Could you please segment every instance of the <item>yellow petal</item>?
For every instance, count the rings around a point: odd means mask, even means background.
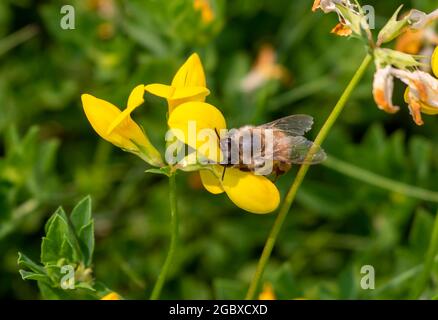
[[[100,99],[88,94],[83,94],[81,97],[84,111],[89,121],[96,133],[104,139],[114,144],[119,147],[124,147],[127,145],[133,147],[132,143],[124,137],[116,133],[111,134],[107,134],[107,131],[112,122],[122,113],[117,107],[110,103],[104,100]]]
[[[150,85],[146,85],[144,89],[148,92],[154,95],[167,99],[171,97],[175,91],[175,88],[172,87],[167,85],[161,84],[148,84]]]
[[[188,87],[186,88],[177,88],[174,93],[172,97],[168,99],[169,114],[177,107],[187,102],[204,102],[206,97],[211,92],[207,88],[203,87]]]
[[[171,83],[172,87],[206,87],[206,83],[204,70],[200,59],[198,55],[196,53],[192,54],[180,68],[175,75]]]
[[[137,85],[132,91],[128,99],[127,108],[127,109],[131,110],[131,112],[137,107],[144,103],[144,96],[145,86],[143,85]]]
[[[192,87],[188,87],[176,88],[173,94],[170,98],[175,100],[179,100],[193,97],[200,96],[204,97],[208,95],[209,95],[210,91],[207,88],[203,87],[198,87],[194,86]]]
[[[274,211],[278,206],[280,202],[280,195],[278,190],[274,184],[266,177],[256,175],[250,172],[244,172],[234,168],[227,168],[222,185],[225,191],[232,202],[242,209],[252,213],[263,214]]]
[[[276,300],[276,298],[273,287],[271,283],[265,283],[263,287],[263,291],[261,292],[259,296],[259,300]]]
[[[431,59],[432,63],[432,69],[436,77],[438,77],[438,45],[435,49]]]
[[[188,102],[183,104],[173,112],[170,116],[168,120],[168,124],[170,128],[180,128],[184,130],[182,131],[187,131],[188,121],[195,121],[198,131],[202,129],[207,128],[220,130],[226,128],[226,123],[225,119],[222,114],[217,108],[210,104],[203,102]]]
[[[200,170],[200,175],[202,183],[206,190],[213,194],[219,194],[224,192],[224,190],[221,184],[221,182],[214,173],[208,170]],[[217,168],[215,168],[218,172],[223,170],[223,167],[218,165]]]
[[[216,132],[220,133],[220,130],[226,128],[226,123],[222,114],[217,108],[210,104],[202,102],[186,102],[174,110],[170,115],[168,120],[168,124],[175,136],[181,141],[200,152],[206,157],[215,161],[219,161],[220,157],[219,142]],[[208,150],[205,150],[206,146]]]
[[[144,100],[144,85],[137,85],[132,91],[128,99],[127,107],[124,111],[120,113],[118,117],[112,122],[107,131],[107,134],[111,134],[114,129],[118,126],[126,119],[127,119],[134,110],[136,108],[142,104],[143,104]]]
[[[100,300],[121,300],[118,294],[114,292],[112,292],[108,294],[101,298]]]
[[[409,87],[406,87],[404,94],[404,101],[407,103],[409,103],[410,98],[409,97],[410,90]]]
[[[211,93],[207,88],[203,87],[174,87],[166,85],[160,84],[151,84],[146,86],[145,85],[145,90],[150,93],[160,97],[166,98],[168,102],[169,108],[169,114],[178,106],[184,103],[192,101],[203,102],[205,101],[205,97]]]
[[[437,115],[438,113],[438,109],[437,107],[433,107],[429,105],[422,103],[421,104],[421,112],[422,112],[429,115]]]
[[[109,142],[123,149],[133,152],[139,152],[139,146],[147,150],[151,149],[151,144],[139,126],[133,121],[129,115],[117,126],[116,126],[112,132],[108,134],[108,129],[115,120],[120,116],[121,112],[116,106],[104,100],[100,99],[88,94],[83,94],[81,97],[84,111],[91,125],[98,135]],[[158,159],[156,163],[159,163],[159,154],[155,150],[152,157]]]

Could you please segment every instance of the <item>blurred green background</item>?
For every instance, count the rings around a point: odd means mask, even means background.
[[[78,200],[89,194],[93,200],[96,242],[93,273],[95,278],[126,298],[144,299],[148,296],[165,257],[169,239],[168,183],[166,177],[143,173],[147,168],[141,160],[114,147],[97,136],[84,115],[80,100],[81,93],[89,93],[123,107],[132,88],[139,83],[169,83],[177,69],[191,53],[197,52],[203,61],[211,94],[206,100],[222,110],[230,127],[267,122],[288,114],[305,113],[315,117],[313,137],[324,121],[365,54],[362,42],[333,36],[330,31],[337,22],[337,16],[311,12],[312,0],[209,0],[212,18],[204,19],[192,0],[69,0],[76,10],[75,30],[60,29],[61,9],[65,1],[1,0],[0,9],[0,297],[10,299],[40,299],[36,282],[22,280],[18,272],[17,255],[19,250],[38,262],[44,223],[59,205],[70,211]],[[424,261],[437,205],[389,190],[384,190],[346,176],[323,165],[311,168],[282,231],[265,275],[279,299],[310,298],[406,298],[412,287],[412,281],[402,281],[384,290],[366,291],[360,289],[360,269],[363,264],[375,266],[377,289]],[[196,174],[178,174],[181,240],[177,258],[161,298],[242,298],[276,214],[260,216],[246,213],[233,205],[225,195],[211,195],[203,189]],[[414,125],[406,106],[397,115],[389,115],[377,109],[371,95],[374,67],[370,67],[324,146],[329,155],[384,177],[431,190],[438,190],[438,119],[426,115],[424,127]],[[163,151],[167,107],[165,101],[146,94],[146,103],[132,115],[144,128],[155,145]],[[252,90],[242,90],[242,84],[262,49],[271,48],[275,51],[282,79],[271,79]],[[375,6],[377,27],[381,27],[400,4],[428,12],[436,8],[436,0],[370,0],[366,3]],[[278,181],[283,196],[297,172],[296,167]],[[403,87],[396,85],[395,102],[403,106]],[[438,288],[431,285],[425,294],[429,298],[438,294]],[[433,273],[438,282],[438,267]]]

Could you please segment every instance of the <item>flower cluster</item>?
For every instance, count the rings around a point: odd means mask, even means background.
[[[351,36],[349,35],[361,36],[364,29],[367,33],[369,31],[369,27],[366,19],[361,9],[358,5],[354,3],[349,0],[315,0],[311,11],[321,10],[325,13],[329,13],[334,12],[338,15],[339,23],[333,28],[331,32],[341,36]]]
[[[170,132],[183,132],[183,135],[174,135],[183,143],[196,152],[201,146],[203,142],[198,139],[191,141],[189,131],[190,123],[196,123],[195,136],[198,137],[198,132],[207,129],[217,132],[226,129],[226,121],[219,109],[205,101],[210,92],[206,85],[205,73],[198,54],[192,54],[176,73],[170,85],[154,83],[136,86],[129,97],[126,109],[122,111],[110,103],[87,94],[82,95],[83,108],[88,119],[94,129],[102,138],[127,151],[136,154],[150,164],[157,167],[165,167],[160,154],[150,142],[145,133],[131,118],[131,113],[144,102],[144,93],[146,92],[166,99],[168,106],[168,126]],[[249,212],[262,214],[272,212],[278,207],[280,200],[279,192],[275,185],[265,176],[257,175],[252,172],[245,172],[233,167],[226,168],[219,164],[218,158],[215,163],[193,166],[188,166],[185,158],[176,164],[168,163],[171,168],[169,171],[172,175],[176,169],[187,171],[198,170],[205,189],[214,194],[226,193],[233,203],[239,207]],[[219,149],[219,141],[216,139],[216,148]]]
[[[421,56],[416,56],[421,45],[419,41],[438,42],[438,37],[431,26],[438,18],[438,8],[429,14],[413,9],[399,19],[399,14],[403,6],[400,6],[379,33],[375,44],[368,25],[361,9],[358,5],[349,0],[314,0],[313,11],[320,9],[326,13],[335,12],[338,16],[341,23],[332,31],[339,35],[361,37],[368,41],[370,49],[374,57],[376,68],[373,85],[373,96],[378,108],[389,113],[396,113],[400,108],[392,103],[392,97],[395,78],[400,79],[407,87],[405,93],[405,100],[409,107],[410,112],[414,121],[417,125],[424,125],[422,114],[434,115],[438,114],[438,65],[438,49],[436,48],[431,59],[431,69],[423,64]],[[395,39],[400,39],[395,46],[400,50],[393,50],[381,46]],[[415,37],[419,37],[415,43],[406,43],[406,41]],[[436,77],[428,73],[430,69]]]
[[[424,125],[422,118],[421,113],[432,115],[438,114],[438,79],[423,71],[417,70],[400,69],[391,65],[387,65],[383,67],[378,66],[374,77],[373,94],[375,101],[379,108],[389,113],[394,113],[398,111],[399,107],[392,104],[392,93],[394,85],[394,78],[397,78],[407,85],[405,93],[405,100],[408,105],[414,121],[417,125]],[[433,72],[438,78],[438,48],[437,46],[431,59]]]

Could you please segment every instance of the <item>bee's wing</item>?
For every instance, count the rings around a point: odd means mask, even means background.
[[[287,116],[266,124],[260,126],[258,127],[277,129],[283,131],[289,135],[294,136],[301,136],[310,130],[313,124],[313,117],[306,115],[299,114],[297,115],[293,115]]]
[[[321,147],[316,145],[311,141],[302,136],[285,136],[275,143],[275,147],[273,154],[273,159],[276,160],[294,164],[316,164],[320,163],[326,159],[326,154]],[[306,157],[311,148],[315,148],[313,154],[311,158],[306,160]],[[279,148],[284,149],[286,145],[288,153],[280,150],[275,150],[275,149]]]

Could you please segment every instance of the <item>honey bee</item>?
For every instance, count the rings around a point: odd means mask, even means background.
[[[313,124],[313,117],[306,115],[290,115],[266,124],[255,126],[248,125],[237,129],[231,129],[226,134],[219,138],[219,143],[223,158],[220,164],[224,166],[223,176],[227,167],[233,167],[245,171],[254,172],[260,175],[269,175],[273,173],[276,177],[285,173],[290,170],[292,164],[317,164],[325,160],[326,154],[323,149],[304,137],[303,135],[310,130]],[[312,147],[313,154],[308,158],[307,154]]]

